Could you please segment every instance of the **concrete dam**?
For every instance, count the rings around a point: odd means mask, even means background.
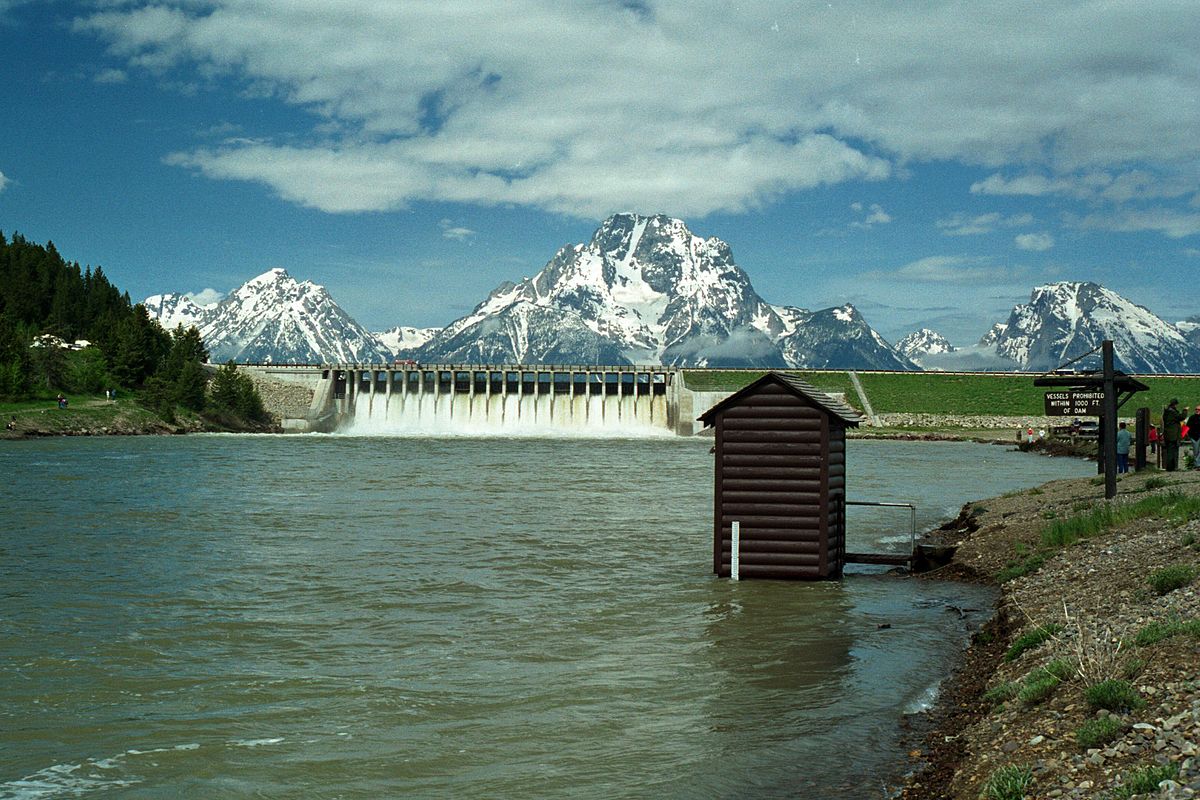
[[[238,366],[256,382],[268,411],[277,416],[284,430],[294,432],[333,431],[370,434],[507,434],[648,435],[661,434],[691,435],[699,429],[695,418],[729,392],[691,392],[685,387],[682,372],[674,367],[499,365],[281,365],[261,364]]]

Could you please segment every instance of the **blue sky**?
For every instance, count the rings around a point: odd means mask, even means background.
[[[890,341],[922,325],[969,345],[1042,282],[1096,280],[1173,322],[1200,311],[1200,16],[1193,2],[664,2],[627,0],[400,3],[393,0],[0,0],[0,230],[54,243],[65,256],[103,269],[135,299],[166,291],[225,292],[272,266],[326,286],[344,308],[369,328],[442,325],[468,311],[500,282],[535,274],[563,244],[585,241],[607,214],[628,210],[680,217],[699,235],[722,237],[767,301],[815,309],[852,301]]]

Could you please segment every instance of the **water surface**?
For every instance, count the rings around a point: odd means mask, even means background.
[[[710,576],[712,463],[706,440],[465,439],[191,436],[0,442],[0,767],[0,797],[599,798],[878,797],[905,760],[899,718],[926,705],[967,633],[960,609],[984,608],[989,596],[972,587],[858,574],[841,583],[731,582]],[[1090,471],[1088,465],[971,443],[849,442],[850,499],[917,502],[923,526],[953,515],[966,500]],[[906,515],[852,517],[851,549],[891,548],[908,539]]]

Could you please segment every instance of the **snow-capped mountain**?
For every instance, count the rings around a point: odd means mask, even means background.
[[[896,345],[896,349],[911,360],[917,362],[924,356],[955,352],[956,348],[942,334],[927,328],[922,328],[902,338]]]
[[[1045,370],[1052,369],[1099,346],[1105,338],[1113,341],[1117,368],[1131,373],[1188,372],[1200,370],[1200,349],[1177,328],[1144,308],[1097,284],[1089,282],[1061,282],[1034,288],[1028,304],[1016,306],[994,341],[997,354],[1014,362],[1024,370]],[[1098,364],[1090,363],[1080,367],[1095,368]]]
[[[1186,319],[1176,323],[1176,326],[1194,346],[1200,347],[1200,315],[1194,315]]]
[[[150,296],[142,303],[146,308],[151,318],[158,320],[164,329],[171,331],[181,324],[185,327],[199,326],[200,322],[214,306],[201,306],[192,301],[188,296],[179,294],[165,294]]]
[[[746,274],[734,262],[729,246],[718,238],[698,238],[678,219],[623,213],[606,219],[587,244],[564,246],[537,275],[518,284],[504,283],[469,314],[447,326],[415,352],[425,362],[498,363],[627,363],[705,366],[913,368],[912,364],[871,329],[852,306],[814,311],[768,304],[756,294]]]
[[[373,332],[374,337],[395,355],[399,356],[413,351],[422,346],[443,329],[439,328],[421,328],[402,326],[398,326],[381,332]]]
[[[989,347],[994,346],[1007,329],[1007,323],[1001,323],[999,322],[994,324],[984,336],[980,340],[978,346]]]
[[[391,350],[357,323],[337,305],[323,287],[307,281],[298,282],[282,269],[273,269],[248,281],[214,305],[202,308],[181,295],[158,295],[143,302],[150,314],[170,329],[179,323],[197,326],[214,363],[228,360],[285,363],[378,363],[392,360]]]

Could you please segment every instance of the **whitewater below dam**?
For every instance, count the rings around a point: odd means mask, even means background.
[[[61,797],[598,798],[881,797],[907,763],[903,716],[924,709],[992,597],[979,587],[858,573],[839,583],[733,582],[711,577],[712,455],[702,438],[193,435],[180,437],[65,438],[3,442],[0,548],[0,799]],[[850,499],[916,502],[922,527],[954,515],[963,501],[1094,471],[1094,465],[973,443],[850,441],[848,451]],[[907,540],[907,513],[852,514],[848,546],[855,551],[902,547]]]

